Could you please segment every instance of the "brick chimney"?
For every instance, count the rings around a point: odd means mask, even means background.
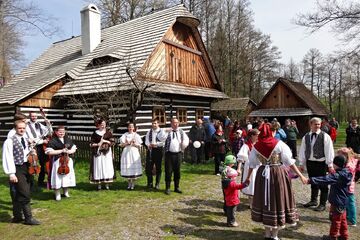
[[[80,13],[81,13],[81,28],[82,50],[82,54],[84,55],[89,53],[93,51],[98,45],[101,41],[101,18],[100,13],[97,7],[93,4],[89,4],[89,5],[83,8]]]

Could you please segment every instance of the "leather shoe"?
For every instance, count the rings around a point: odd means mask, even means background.
[[[24,224],[27,225],[39,225],[42,223],[37,220],[33,218],[29,219],[31,220],[25,220]]]
[[[313,210],[316,211],[323,211],[327,208],[323,205],[319,205]]]
[[[181,193],[183,192],[178,188],[174,190],[174,192],[182,194]]]
[[[315,206],[317,206],[317,202],[313,201],[311,201],[303,205],[303,207],[307,208]]]
[[[170,189],[166,189],[165,192],[166,195],[170,195]]]
[[[11,223],[20,223],[24,221],[24,219],[22,218],[14,218],[16,217],[12,218]]]

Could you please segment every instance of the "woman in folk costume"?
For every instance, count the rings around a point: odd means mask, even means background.
[[[106,122],[102,119],[98,119],[96,123],[97,130],[93,133],[91,137],[91,141],[90,145],[92,149],[92,159],[90,162],[90,183],[97,184],[99,190],[101,190],[101,183],[105,184],[105,188],[109,190],[109,183],[112,183],[115,176],[114,174],[112,146],[114,145],[114,138],[111,132],[106,130]]]
[[[265,226],[265,239],[278,239],[278,233],[279,229],[285,227],[285,224],[296,225],[298,218],[293,191],[290,178],[286,170],[282,165],[289,167],[300,176],[301,180],[305,184],[307,180],[300,172],[296,166],[290,148],[283,142],[274,138],[275,132],[274,126],[266,123],[259,127],[260,132],[259,139],[251,151],[249,157],[249,173],[246,181],[250,181],[253,170],[258,166],[255,182],[255,187],[251,215],[253,221],[261,223]]]
[[[65,197],[70,197],[68,189],[70,187],[75,187],[76,183],[75,174],[73,166],[73,160],[68,155],[75,153],[77,149],[76,145],[72,143],[71,139],[65,136],[65,126],[60,126],[55,129],[55,136],[50,140],[45,151],[46,154],[52,156],[50,174],[51,172],[50,178],[49,176],[51,189],[55,189],[55,198],[57,201],[61,200],[60,188],[63,188],[63,192]],[[66,172],[62,172],[61,169],[66,169]]]
[[[140,155],[139,149],[142,143],[142,139],[135,131],[135,127],[134,123],[128,123],[128,132],[124,133],[120,139],[120,146],[124,148],[122,152],[121,159],[121,176],[128,179],[128,185],[127,190],[133,190],[135,185],[135,179],[141,176],[142,174],[141,156]]]
[[[242,182],[245,182],[247,176],[249,171],[249,162],[248,158],[251,150],[252,150],[254,144],[257,142],[259,134],[260,133],[258,129],[251,129],[248,134],[248,138],[240,149],[237,155],[237,159],[239,163],[238,166],[238,172],[240,172],[240,162],[244,165],[242,177]],[[249,199],[249,205],[251,209],[252,203],[252,197],[254,194],[255,179],[256,175],[257,167],[253,169],[250,181],[249,186],[240,190],[246,195],[248,195]]]

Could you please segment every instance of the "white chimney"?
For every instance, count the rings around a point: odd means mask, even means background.
[[[89,5],[83,8],[80,13],[81,13],[81,28],[82,50],[82,54],[84,55],[89,53],[93,51],[98,45],[101,41],[101,18],[100,13],[97,7],[93,4],[89,4]]]

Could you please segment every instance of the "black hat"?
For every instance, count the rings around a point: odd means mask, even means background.
[[[334,164],[340,168],[344,168],[347,162],[347,160],[345,156],[341,155],[337,155],[337,157],[336,155],[333,161],[333,165]]]

